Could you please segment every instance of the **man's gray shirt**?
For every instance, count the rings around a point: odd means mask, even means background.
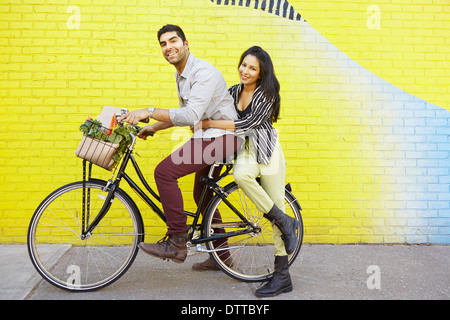
[[[234,101],[228,92],[226,83],[220,71],[208,62],[199,59],[195,57],[190,53],[185,67],[181,75],[176,72],[176,78],[180,109],[169,109],[169,114],[171,122],[176,126],[195,126],[199,121],[207,119],[214,120],[236,120],[238,117],[234,105]],[[192,138],[211,138],[234,133],[226,130],[215,128],[211,128],[204,131],[202,129],[195,132]]]

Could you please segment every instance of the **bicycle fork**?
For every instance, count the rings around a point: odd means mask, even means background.
[[[91,195],[90,188],[86,188],[86,181],[90,181],[91,179],[92,163],[89,163],[89,167],[87,179],[86,178],[86,160],[83,160],[83,175],[82,212],[82,228],[80,238],[84,240],[88,239],[92,232],[98,224],[103,218],[106,214],[111,206],[116,188],[117,188],[117,184],[108,182],[104,189],[105,193],[110,186],[109,192],[106,197],[102,207],[97,215],[90,224],[90,209]]]
[[[107,196],[104,202],[102,207],[97,215],[91,223],[87,220],[87,225],[86,230],[83,225],[83,230],[80,237],[82,240],[86,240],[90,236],[92,232],[103,218],[106,214],[111,206],[111,204],[113,201],[113,196],[116,189],[116,184],[112,184]]]

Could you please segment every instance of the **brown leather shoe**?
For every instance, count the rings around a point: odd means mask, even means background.
[[[192,269],[198,271],[205,271],[220,270],[212,259],[210,257],[203,262],[199,263],[195,263],[192,265]]]
[[[198,271],[212,271],[221,270],[217,266],[213,259],[209,258],[203,262],[199,263],[195,263],[192,265],[192,269]],[[230,256],[225,262],[226,265],[230,267],[232,266],[232,261]]]
[[[187,256],[187,233],[181,233],[183,234],[170,235],[166,236],[160,240],[155,244],[139,243],[138,246],[146,253],[155,257],[163,259],[171,259],[176,263],[180,263],[184,262]]]

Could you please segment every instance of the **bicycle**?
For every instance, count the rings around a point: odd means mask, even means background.
[[[131,188],[154,212],[162,221],[166,221],[164,213],[155,202],[161,201],[158,195],[146,181],[133,154],[137,135],[128,130],[131,142],[109,181],[92,178],[92,162],[83,159],[83,179],[63,186],[50,193],[39,205],[33,215],[29,225],[27,240],[28,253],[34,266],[43,278],[56,287],[71,291],[87,291],[99,289],[111,284],[120,278],[131,266],[139,250],[137,245],[144,240],[146,234],[141,213],[135,202],[119,185],[124,179]],[[205,185],[196,212],[184,211],[188,216],[194,218],[188,233],[188,248],[196,253],[208,253],[222,271],[233,278],[244,282],[260,282],[269,280],[273,274],[273,263],[274,249],[270,222],[258,211],[234,181],[223,187],[217,183],[230,174],[233,164],[229,162],[220,163],[216,162],[211,166],[208,177],[203,177],[202,181]],[[289,266],[293,263],[300,251],[303,237],[303,227],[300,204],[291,192],[290,183],[285,186],[285,212],[299,221],[297,232],[297,246],[289,258]],[[200,223],[201,209],[207,190],[212,190],[214,194]],[[125,172],[130,162],[144,187],[146,192]],[[213,178],[213,171],[224,167],[225,171],[216,179]],[[216,210],[220,213],[221,219],[213,221]],[[231,260],[222,258],[225,252],[229,253]]]

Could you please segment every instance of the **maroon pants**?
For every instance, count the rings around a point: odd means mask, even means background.
[[[216,138],[206,139],[191,139],[165,159],[155,168],[154,176],[165,215],[166,215],[168,229],[167,235],[187,232],[187,217],[184,212],[184,208],[182,194],[177,180],[182,177],[192,173],[196,173],[193,193],[195,201],[198,205],[204,185],[200,180],[201,177],[208,175],[211,165],[216,161],[220,161],[234,154],[240,145],[241,140],[235,136],[227,134]],[[201,209],[203,214],[214,193],[209,190],[207,194]],[[220,173],[220,168],[216,168],[215,173],[216,178]],[[215,220],[220,219],[220,215],[216,218],[219,213],[216,211]]]

